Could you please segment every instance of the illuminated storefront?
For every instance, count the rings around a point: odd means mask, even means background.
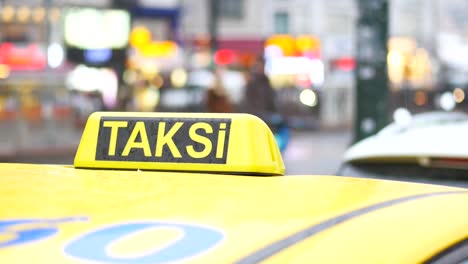
[[[302,35],[295,37],[288,35],[275,35],[265,40],[265,47],[264,51],[266,62],[265,70],[275,88],[281,88],[294,86],[298,86],[304,88],[311,88],[320,89],[324,82],[324,75],[325,73],[324,64],[321,58],[319,39],[313,36]]]

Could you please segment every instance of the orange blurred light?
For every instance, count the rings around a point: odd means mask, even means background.
[[[0,64],[0,79],[4,79],[8,77],[10,74],[10,70],[9,66],[4,64]]]
[[[140,48],[151,43],[151,32],[145,27],[135,27],[132,31],[130,35],[130,45],[135,48]]]
[[[207,34],[201,34],[203,35],[196,36],[194,41],[194,45],[199,48],[209,48],[210,43],[211,41],[211,37]]]
[[[153,85],[157,88],[161,88],[163,86],[164,82],[164,80],[162,76],[160,75],[156,75],[152,81]]]
[[[460,88],[455,88],[453,92],[453,97],[456,102],[459,103],[463,102],[465,98],[465,92]]]
[[[19,8],[17,12],[17,17],[18,21],[22,23],[26,23],[29,19],[31,12],[31,11],[27,6],[23,6]]]
[[[0,10],[2,11],[1,14],[2,20],[5,22],[11,22],[13,20],[15,13],[15,8],[11,6],[5,6]]]
[[[32,14],[32,18],[34,22],[39,23],[43,21],[45,17],[45,9],[42,7],[37,7],[37,8],[33,10]]]
[[[422,106],[426,104],[427,102],[427,94],[425,92],[421,91],[417,91],[414,96],[414,101],[417,106]]]
[[[297,52],[296,51],[296,41],[293,36],[287,35],[273,35],[273,36],[267,39],[265,43],[265,46],[275,45],[281,48],[282,52],[284,56],[295,56]]]
[[[240,64],[245,67],[249,67],[254,64],[256,58],[255,55],[247,53],[242,53],[238,55],[238,59]]]
[[[50,9],[49,8],[48,14],[49,12],[49,21],[53,23],[57,22],[58,21],[60,17],[60,13],[61,13],[59,8],[54,7]]]

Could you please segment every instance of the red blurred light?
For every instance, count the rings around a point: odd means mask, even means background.
[[[219,65],[227,65],[233,62],[234,62],[236,56],[234,52],[232,50],[226,49],[222,49],[215,52],[214,59],[215,63]]]
[[[299,86],[303,88],[307,88],[311,86],[311,81],[308,75],[306,74],[297,74],[296,77],[296,81]]]
[[[37,44],[30,44],[25,47],[20,47],[16,46],[12,43],[0,43],[0,64],[4,64],[9,66],[13,70],[36,70],[45,68],[46,64],[46,59],[44,54],[42,54]]]
[[[356,62],[354,58],[350,57],[343,57],[336,60],[335,60],[333,64],[335,68],[340,69],[338,70],[349,71],[354,70],[356,66]]]
[[[312,59],[319,59],[321,58],[321,54],[320,51],[308,51],[303,53],[303,57],[306,57]]]

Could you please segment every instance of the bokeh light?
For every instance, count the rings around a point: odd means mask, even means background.
[[[15,8],[11,6],[4,6],[1,10],[1,16],[3,21],[6,22],[11,22],[13,20],[15,13]]]
[[[186,70],[182,68],[177,68],[179,69],[176,69],[172,72],[170,77],[171,79],[172,86],[177,87],[175,88],[180,88],[185,86],[187,82],[188,76]]]
[[[144,46],[149,44],[151,41],[151,33],[146,27],[138,26],[132,30],[132,31],[130,35],[130,45],[135,48],[140,48]]]
[[[455,88],[453,92],[453,99],[454,99],[456,103],[460,103],[464,101],[465,97],[465,92],[460,88]]]
[[[136,82],[137,80],[137,74],[134,70],[128,69],[123,73],[123,80],[124,80],[126,84],[132,84]]]
[[[51,68],[55,68],[59,67],[62,63],[64,59],[65,53],[64,55],[64,50],[60,44],[56,43],[52,43],[48,48],[47,57],[48,64]]]
[[[314,91],[313,91],[309,89],[305,89],[307,90],[303,90],[300,94],[300,96],[299,98],[301,103],[307,106],[312,107],[316,106],[317,104],[317,97]]]
[[[439,103],[441,108],[446,111],[450,111],[454,109],[456,105],[456,103],[451,92],[445,92],[440,96],[440,100]]]
[[[422,91],[417,91],[414,96],[414,101],[417,106],[422,106],[426,104],[428,99],[427,96],[426,92]]]
[[[49,17],[49,21],[53,23],[59,22],[58,21],[60,18],[61,13],[59,8],[54,7],[54,8],[49,9],[48,13]]]
[[[43,21],[45,17],[45,9],[42,7],[36,7],[32,12],[32,19],[35,23],[39,23],[43,22]]]
[[[164,84],[164,80],[162,76],[158,74],[159,75],[157,75],[153,78],[152,83],[156,88],[161,88]]]
[[[31,14],[31,10],[26,6],[21,6],[17,11],[17,20],[22,23],[24,23],[28,22],[29,19]]]
[[[399,108],[395,110],[393,114],[393,118],[396,124],[406,126],[410,124],[412,117],[411,113],[405,108]]]
[[[9,77],[8,76],[10,75],[10,70],[9,66],[4,64],[0,64],[0,79],[4,79]]]

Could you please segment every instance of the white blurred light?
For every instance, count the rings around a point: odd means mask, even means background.
[[[367,80],[371,79],[375,76],[376,72],[376,70],[371,66],[364,66],[366,67],[362,67],[359,71],[359,75],[362,79]]]
[[[161,94],[161,104],[167,107],[173,107],[175,108],[184,107],[190,104],[194,98],[191,94],[185,91],[177,89],[171,89]]]
[[[318,59],[312,59],[305,57],[279,57],[277,58],[272,58],[267,61],[265,68],[266,73],[269,75],[283,74],[283,75],[306,74],[309,76],[311,82],[315,85],[322,85],[324,81],[324,65],[322,61]]]
[[[191,66],[196,69],[208,67],[209,66],[211,62],[211,58],[209,53],[205,52],[198,52],[193,55],[191,59]]]
[[[307,105],[305,106],[313,107],[317,105],[317,97],[315,93],[311,90],[307,89],[301,92],[299,98],[302,104]]]
[[[170,76],[172,85],[177,88],[180,88],[186,85],[188,77],[188,75],[185,69],[181,68],[178,68],[173,71]]]
[[[283,55],[282,49],[279,46],[275,45],[269,45],[265,47],[264,53],[264,57],[267,59],[275,58],[280,57],[284,56]]]
[[[399,108],[395,110],[393,114],[393,118],[396,124],[406,126],[410,124],[412,117],[410,112],[405,108]]]
[[[91,92],[96,91],[101,92],[103,99],[104,105],[109,108],[115,107],[117,102],[117,95],[118,81],[115,72],[109,69],[105,68],[95,68],[89,67],[82,65],[78,65],[67,77],[67,83],[69,86],[69,88],[84,92]]]
[[[394,50],[392,50],[388,52],[387,58],[388,64],[392,67],[402,67],[405,62],[404,56],[399,52]]]
[[[273,58],[267,61],[266,66],[265,66],[267,74],[298,74],[303,73],[307,74],[310,73],[311,63],[311,59],[304,57],[281,57],[279,58]]]
[[[374,131],[376,127],[376,123],[374,119],[370,118],[364,118],[361,122],[361,129],[366,133],[370,133]]]
[[[322,85],[324,81],[324,65],[321,60],[317,59],[312,59],[311,62],[310,76],[309,76],[312,83],[316,85]]]
[[[188,81],[189,85],[198,86],[203,88],[207,88],[213,84],[214,80],[214,75],[211,71],[205,70],[197,70],[191,72],[188,77]]]
[[[70,9],[65,13],[64,20],[64,37],[67,44],[83,49],[117,49],[125,47],[128,42],[130,34],[130,16],[127,10],[104,10],[89,8],[78,8],[76,9]],[[51,8],[48,13],[50,22],[57,22],[61,16],[61,11],[57,8]]]
[[[142,103],[142,107],[147,111],[151,111],[158,105],[160,96],[159,90],[151,87],[149,88],[147,88],[144,92],[143,101],[140,103]]]
[[[442,94],[440,98],[440,102],[439,102],[442,109],[446,111],[450,111],[454,109],[456,105],[456,103],[451,92],[446,92]]]
[[[103,80],[103,84],[101,90],[101,91],[103,95],[103,102],[106,107],[110,108],[114,108],[117,104],[118,83],[118,79],[117,76],[113,70],[109,69],[102,69]]]
[[[128,84],[132,84],[137,81],[137,73],[133,70],[128,69],[124,71],[123,76],[123,80]]]
[[[48,48],[47,57],[48,64],[51,68],[55,68],[59,67],[62,63],[64,59],[64,51],[60,44],[56,43],[52,43]]]
[[[144,60],[141,66],[141,70],[143,74],[145,77],[150,79],[155,77],[159,72],[159,68],[157,62],[148,60],[145,61]]]
[[[242,100],[244,96],[244,89],[246,84],[246,80],[244,76],[241,72],[229,70],[227,70],[223,72],[222,78],[222,82],[231,101],[236,104],[241,103]]]

